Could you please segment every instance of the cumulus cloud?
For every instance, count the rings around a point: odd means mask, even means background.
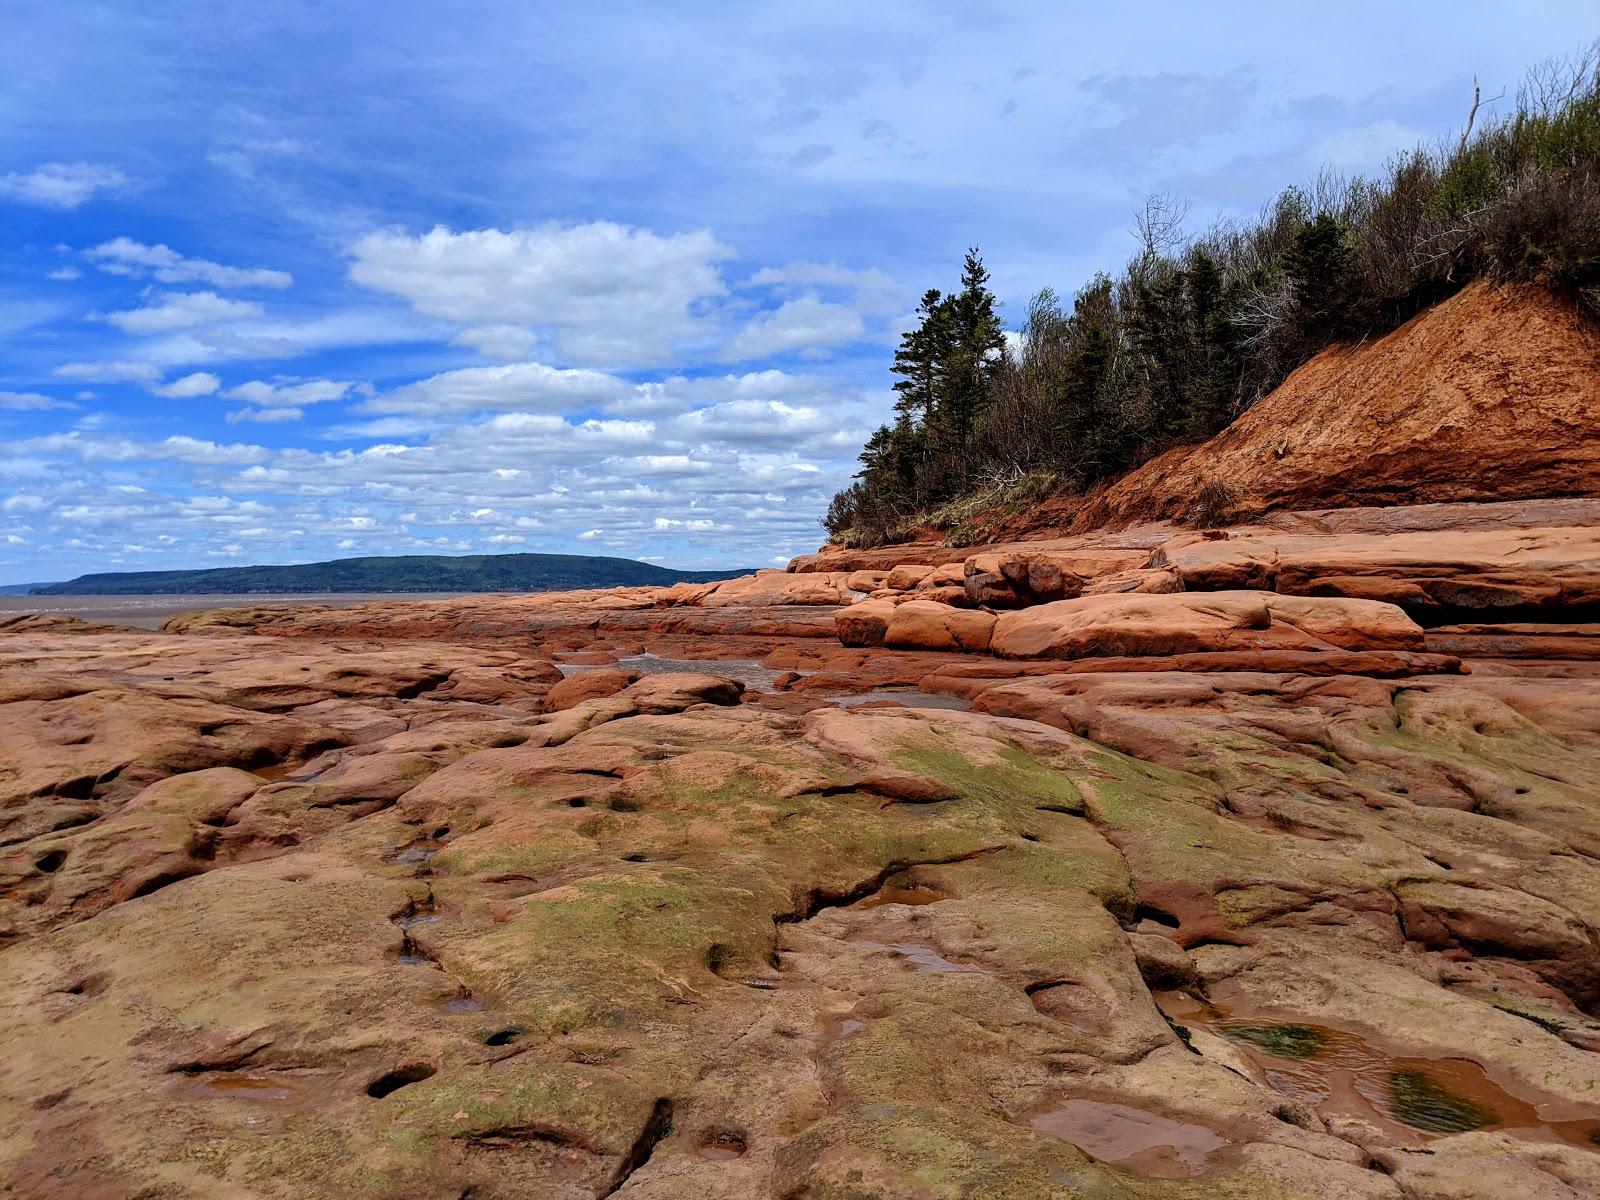
[[[28,173],[11,172],[0,177],[0,196],[35,205],[70,210],[78,208],[100,191],[117,191],[127,187],[129,180],[123,173],[115,168],[101,164],[79,162],[45,164]]]
[[[265,268],[243,268],[224,265],[204,259],[186,257],[163,244],[148,245],[122,236],[89,248],[83,254],[103,271],[113,274],[129,276],[150,276],[163,283],[203,283],[220,288],[255,288],[286,289],[293,284],[293,276],[286,272]]]
[[[156,441],[143,441],[117,436],[94,436],[75,431],[68,433],[18,440],[6,448],[13,454],[40,453],[67,454],[88,462],[125,462],[141,459],[170,460],[199,465],[237,465],[260,462],[267,457],[267,451],[260,447],[241,444],[221,444],[178,434]]]
[[[217,375],[205,372],[194,372],[153,389],[157,395],[170,398],[189,398],[213,395],[220,389],[221,382]]]
[[[70,402],[49,397],[39,393],[27,392],[0,391],[0,410],[15,411],[36,411],[76,409],[76,405]]]
[[[496,325],[470,328],[456,335],[453,340],[456,344],[468,347],[487,357],[509,360],[526,359],[539,344],[539,336],[530,330],[511,325]]]
[[[286,423],[301,420],[305,411],[299,407],[282,407],[278,408],[254,409],[248,408],[231,411],[226,416],[226,421],[231,424],[246,422],[265,424]]]
[[[297,407],[341,399],[350,392],[352,384],[320,378],[296,382],[292,381],[269,382],[261,380],[254,380],[232,387],[224,394],[228,397],[263,407],[280,406]]]
[[[146,335],[259,316],[263,313],[262,306],[254,302],[228,299],[209,291],[189,293],[157,293],[153,303],[137,309],[110,313],[104,319],[129,334]]]
[[[506,346],[508,328],[548,337],[564,360],[583,365],[645,364],[669,360],[679,344],[709,334],[698,306],[726,292],[718,264],[733,254],[707,231],[666,235],[607,222],[508,230],[486,229],[457,233],[440,226],[421,236],[393,230],[370,233],[351,246],[350,278],[364,286],[404,298],[421,313],[455,322],[470,331],[465,336],[491,346]]]
[[[320,378],[301,381],[276,381],[253,380],[228,389],[224,394],[227,398],[244,401],[248,407],[229,412],[225,419],[231,424],[246,422],[262,424],[278,424],[301,420],[306,406],[343,399],[352,389],[353,384]]]
[[[865,327],[861,316],[852,306],[825,301],[814,295],[806,295],[784,302],[778,309],[758,315],[723,345],[716,356],[723,362],[765,358],[779,353],[800,350],[815,354],[828,348],[857,340],[863,336]]]
[[[58,377],[89,382],[132,382],[152,384],[162,375],[161,369],[154,363],[138,361],[75,362],[64,364],[56,368],[53,373]]]
[[[822,286],[848,289],[867,296],[898,294],[903,290],[888,274],[877,268],[855,269],[832,263],[801,261],[781,267],[767,267],[759,269],[746,282],[746,287],[769,287],[789,290]]]
[[[628,396],[630,386],[617,377],[590,369],[559,369],[532,362],[490,367],[474,367],[445,372],[370,399],[363,407],[371,412],[430,414],[517,410],[551,412],[603,406]]]

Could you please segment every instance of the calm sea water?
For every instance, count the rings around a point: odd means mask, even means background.
[[[411,601],[449,598],[463,593],[316,593],[292,594],[73,596],[0,596],[0,614],[30,612],[72,615],[88,620],[153,629],[173,615],[193,611],[228,607],[317,604],[341,607],[376,601]]]

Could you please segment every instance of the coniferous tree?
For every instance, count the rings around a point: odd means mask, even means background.
[[[937,437],[942,447],[960,450],[970,441],[976,420],[987,405],[991,380],[1004,344],[1003,332],[996,310],[996,299],[987,286],[989,275],[975,247],[968,250],[964,262],[961,291],[948,299],[948,350],[936,420]]]
[[[1301,333],[1315,349],[1320,349],[1340,328],[1342,312],[1342,288],[1349,249],[1344,228],[1334,216],[1324,212],[1319,214],[1297,234],[1284,259],[1284,269],[1294,291],[1300,315]]]
[[[936,407],[942,383],[942,376],[949,354],[949,305],[938,289],[930,289],[923,294],[918,310],[920,318],[917,326],[903,334],[891,371],[903,378],[893,386],[897,394],[896,409],[901,418],[914,425],[928,423]]]

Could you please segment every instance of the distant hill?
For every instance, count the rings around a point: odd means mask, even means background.
[[[525,553],[476,556],[418,556],[364,557],[294,565],[232,567],[192,570],[95,573],[63,582],[32,586],[27,595],[262,594],[334,592],[519,592],[715,581],[751,573],[747,568],[718,571],[679,571],[625,558]]]
[[[24,596],[36,593],[37,589],[47,589],[57,585],[51,581],[36,581],[4,585],[0,585],[0,596]]]

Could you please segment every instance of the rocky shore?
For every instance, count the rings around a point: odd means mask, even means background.
[[[25,616],[0,627],[0,1193],[25,1198],[394,1197],[420,1200],[1044,1198],[1573,1199],[1600,1191],[1600,499],[1280,512],[1231,528],[1192,531],[1162,523],[967,549],[925,545],[820,552],[777,571],[714,584],[352,606],[220,610],[175,618],[157,632]]]

